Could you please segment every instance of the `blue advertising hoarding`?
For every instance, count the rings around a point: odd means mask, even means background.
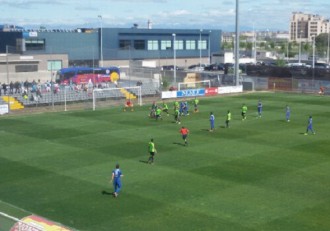
[[[190,89],[177,91],[177,98],[183,97],[187,97],[204,96],[205,94],[205,89],[203,88],[199,88],[201,89]]]

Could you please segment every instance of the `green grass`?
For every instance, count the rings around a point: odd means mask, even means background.
[[[189,146],[185,148],[179,132],[180,125],[173,123],[173,117],[164,115],[164,120],[157,122],[148,118],[148,106],[137,108],[135,112],[123,112],[116,108],[93,111],[75,111],[0,118],[0,202],[0,210],[19,217],[33,213],[78,229],[91,231],[128,230],[222,230],[271,231],[275,230],[320,231],[330,231],[330,148],[329,97],[292,94],[257,93],[213,98],[201,98],[200,111],[182,119],[182,124],[190,129]],[[113,187],[109,183],[111,172],[116,163],[120,163],[124,175],[122,192],[118,198],[100,194],[104,190],[111,192]],[[144,162],[148,159],[147,146],[150,138],[154,138],[158,152],[155,165],[149,165]],[[308,115],[313,115],[315,135],[304,136]],[[210,111],[214,112],[216,119],[216,132],[208,132]],[[247,121],[241,121],[240,110],[242,103],[246,103],[249,109]],[[263,117],[257,120],[256,109],[258,99],[262,100],[264,108]],[[230,129],[224,128],[225,117],[228,109],[232,110],[232,120]],[[285,105],[290,104],[292,111],[291,122],[285,122]]]

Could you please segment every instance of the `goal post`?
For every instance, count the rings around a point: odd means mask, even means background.
[[[205,87],[206,86],[210,88],[211,86],[211,81],[209,80],[202,80],[202,81],[186,82],[179,82],[178,84],[178,88],[179,92],[181,90],[195,88]]]
[[[92,93],[93,101],[93,111],[95,111],[97,107],[101,107],[102,103],[102,101],[104,105],[106,101],[114,102],[116,101],[115,105],[118,104],[124,105],[127,100],[131,100],[137,104],[141,106],[142,106],[142,90],[141,86],[136,86],[132,87],[128,87],[110,88],[102,88],[104,89],[98,88],[93,90],[93,95]]]

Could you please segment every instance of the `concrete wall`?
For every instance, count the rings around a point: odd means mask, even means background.
[[[41,80],[51,80],[51,72],[48,68],[48,61],[58,60],[62,60],[62,67],[68,67],[68,55],[64,54],[48,54],[30,55],[26,55],[8,54],[8,67],[7,64],[7,59],[6,55],[0,55],[0,83],[7,83],[9,78],[9,82],[22,81],[28,80],[29,81],[40,79]],[[38,72],[16,72],[16,65],[30,65],[29,64],[38,65]],[[7,73],[7,67],[8,69],[8,76]],[[54,74],[56,70],[53,70]]]

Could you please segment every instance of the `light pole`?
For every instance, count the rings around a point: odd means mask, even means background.
[[[201,64],[202,50],[202,46],[201,35],[203,31],[204,30],[200,29],[200,33],[199,44],[199,49],[200,53],[199,56],[200,54],[199,60],[200,58],[199,62],[199,66],[201,71]]]
[[[327,51],[327,64],[329,64],[329,47],[330,43],[329,45],[330,41],[330,32],[328,28],[328,38]]]
[[[256,42],[257,38],[257,35],[255,30],[254,29],[253,44],[253,58],[255,65],[257,62],[257,50],[256,52],[257,46],[257,40]]]
[[[212,33],[211,29],[209,32],[208,47],[208,53],[209,61],[209,65],[211,65],[211,41],[210,36],[211,38],[211,31]]]
[[[10,83],[9,82],[9,63],[8,59],[9,51],[9,47],[10,46],[6,45],[6,67],[7,83],[7,87]],[[9,93],[10,92],[6,91],[7,92],[8,106],[8,114],[10,111],[10,102]]]
[[[312,87],[314,87],[315,70],[315,41],[316,37],[314,36],[312,37],[313,41],[313,46],[312,44],[313,50],[313,56],[312,63],[313,61],[312,66]]]
[[[286,48],[287,56],[287,63],[289,60],[289,42],[288,40]]]
[[[239,41],[240,37],[239,33],[239,0],[236,0],[236,17],[235,34],[236,34],[235,39],[235,72],[236,86],[239,86],[239,46],[240,48]]]
[[[299,37],[299,55],[298,60],[299,58],[298,62],[300,65],[301,61],[301,38],[302,30],[300,30]]]
[[[312,66],[314,72],[315,64],[315,36],[312,37],[313,43],[312,45],[313,51]]]
[[[174,73],[174,83],[176,83],[176,34],[174,33],[172,34],[173,38],[173,53],[174,63],[173,67]]]
[[[100,18],[100,24],[101,22],[100,31],[100,54],[101,52],[100,57],[101,61],[100,66],[103,67],[103,20],[102,15],[98,15],[98,18]]]

